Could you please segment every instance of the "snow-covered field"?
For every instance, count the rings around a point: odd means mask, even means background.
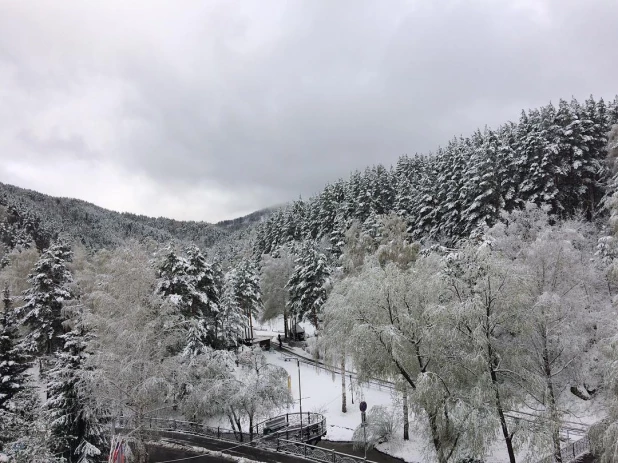
[[[310,411],[320,413],[326,416],[328,427],[328,434],[325,439],[335,441],[351,441],[354,429],[359,425],[361,419],[358,404],[363,400],[367,402],[369,409],[376,405],[391,406],[393,401],[391,389],[374,386],[359,386],[353,377],[353,392],[354,404],[351,403],[349,377],[346,377],[347,401],[347,413],[341,413],[341,376],[310,365],[300,363],[300,370],[302,397],[302,408],[304,412]],[[415,432],[411,417],[410,441],[402,440],[403,429],[398,429],[393,441],[377,445],[378,450],[411,463],[418,463],[426,461],[424,454],[425,443]],[[597,421],[604,413],[602,404],[573,399],[572,414],[566,418],[569,422],[580,423],[585,427]],[[284,361],[285,354],[277,350],[275,341],[272,350],[265,353],[269,362],[285,368],[292,380],[292,392],[295,402],[290,412],[299,412],[298,393],[298,369],[296,361]],[[498,439],[486,459],[486,463],[505,463],[509,462],[504,443]],[[258,331],[260,335],[270,334],[275,337],[280,327],[275,324],[262,331]],[[571,436],[576,441],[580,436]],[[545,455],[539,455],[539,459]]]

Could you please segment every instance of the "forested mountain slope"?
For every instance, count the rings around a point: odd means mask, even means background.
[[[130,239],[141,240],[147,238],[160,242],[177,241],[193,243],[203,248],[209,247],[222,238],[237,230],[241,230],[252,225],[256,221],[269,212],[268,210],[258,211],[248,216],[215,224],[192,221],[180,221],[161,217],[154,218],[128,213],[117,213],[78,199],[52,197],[38,192],[0,183],[0,205],[10,210],[9,217],[5,217],[2,221],[7,221],[31,236],[26,241],[34,240],[40,249],[47,247],[50,239],[58,235],[65,235],[93,248],[114,247]],[[4,241],[13,239],[5,236]]]
[[[557,106],[550,104],[538,109],[523,111],[518,123],[509,122],[494,129],[478,130],[469,136],[453,138],[446,146],[429,155],[402,156],[394,169],[379,165],[352,173],[348,180],[339,180],[308,201],[298,201],[274,214],[260,228],[256,244],[256,253],[269,253],[287,242],[303,240],[325,240],[331,242],[335,253],[345,231],[354,219],[365,224],[365,228],[372,228],[377,216],[394,212],[406,220],[411,237],[416,240],[452,243],[494,223],[502,211],[511,211],[528,202],[547,207],[551,213],[565,218],[579,212],[589,219],[593,217],[604,194],[607,172],[605,164],[607,137],[610,127],[618,121],[618,98],[609,104],[591,97],[583,103],[561,100]]]

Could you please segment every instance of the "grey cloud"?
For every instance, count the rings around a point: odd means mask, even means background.
[[[24,128],[18,132],[15,138],[28,147],[27,153],[35,158],[39,156],[67,156],[85,160],[93,160],[99,158],[99,153],[89,147],[83,137],[77,134],[73,134],[66,136],[60,135],[56,128],[49,137],[43,138],[36,135],[30,130]]]
[[[457,134],[466,134],[484,124],[495,125],[518,116],[520,110],[563,97],[585,98],[590,94],[613,98],[618,62],[611,59],[611,47],[618,42],[618,32],[612,23],[618,15],[618,4],[611,0],[556,0],[476,1],[388,1],[224,2],[203,4],[191,3],[169,12],[165,3],[152,3],[153,13],[117,9],[63,14],[56,27],[47,24],[42,35],[52,42],[54,52],[46,53],[43,42],[12,44],[10,35],[30,17],[20,9],[17,18],[5,15],[0,27],[11,21],[10,32],[0,32],[0,59],[19,71],[12,84],[42,97],[42,107],[61,94],[70,100],[77,85],[96,85],[100,76],[117,83],[120,98],[109,121],[111,137],[104,153],[88,134],[79,133],[63,140],[65,149],[93,156],[97,153],[127,170],[143,174],[174,195],[201,185],[234,195],[237,210],[244,204],[266,206],[317,192],[325,183],[347,175],[351,170],[380,162],[391,165],[401,153],[428,152]],[[55,39],[62,25],[74,24],[77,31],[65,30],[69,38]],[[78,27],[79,14],[100,15]],[[39,50],[43,65],[32,59],[33,50]],[[50,69],[53,79],[45,80],[46,71]],[[46,147],[30,143],[32,150]]]

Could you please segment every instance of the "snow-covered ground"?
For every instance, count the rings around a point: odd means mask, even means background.
[[[302,396],[302,408],[304,412],[310,411],[324,414],[327,418],[328,428],[328,439],[339,441],[350,441],[354,429],[360,422],[360,412],[357,405],[363,400],[370,406],[377,405],[390,405],[392,401],[390,390],[361,388],[353,381],[353,390],[354,406],[351,402],[349,383],[345,384],[348,394],[348,413],[341,413],[341,377],[337,374],[332,374],[324,370],[300,362],[300,372]],[[299,396],[298,366],[296,361],[286,362],[282,353],[276,350],[265,353],[269,363],[285,368],[292,380],[292,393],[295,403],[289,412],[298,412],[300,407],[298,400]]]
[[[373,386],[359,386],[353,378],[353,389],[354,404],[351,403],[349,377],[346,377],[347,401],[347,413],[341,413],[341,378],[339,374],[329,372],[317,367],[300,363],[300,370],[303,412],[311,411],[324,414],[327,420],[328,434],[325,439],[335,441],[351,441],[354,429],[360,422],[360,412],[357,405],[363,400],[367,402],[369,409],[376,405],[391,406],[393,401],[392,392],[388,388]],[[403,430],[398,428],[393,441],[377,445],[378,450],[411,463],[419,463],[426,460],[424,450],[426,443],[416,436],[411,422],[410,440],[404,442],[402,438]],[[604,413],[603,405],[594,401],[582,401],[573,397],[573,404],[568,407],[573,413],[564,419],[582,426],[586,427],[600,419]],[[292,380],[292,392],[295,402],[290,412],[299,412],[298,393],[298,369],[296,361],[284,361],[284,354],[277,350],[275,342],[271,351],[265,353],[269,362],[285,368]],[[509,461],[505,446],[501,440],[497,439],[485,461],[489,463],[505,463]],[[255,334],[264,335],[269,334],[275,337],[281,327],[277,324],[273,324]],[[580,435],[570,436],[574,440],[578,440]],[[302,352],[299,348],[294,350]]]

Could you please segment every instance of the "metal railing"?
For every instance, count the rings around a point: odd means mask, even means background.
[[[286,419],[286,427],[271,433],[269,436],[276,438],[284,438],[288,440],[299,440],[305,442],[313,441],[320,437],[326,435],[326,420],[323,415],[316,413],[308,412],[302,413],[302,437],[301,434],[301,414],[297,412],[280,415]],[[264,428],[268,422],[273,418],[263,421],[253,426],[253,434],[257,435],[264,434]]]
[[[563,462],[567,462],[581,455],[590,451],[590,442],[588,436],[586,436],[578,440],[570,443],[566,445],[561,448],[561,454]],[[545,457],[536,463],[552,463],[556,462],[553,454]]]
[[[290,424],[288,428],[265,436],[256,432],[259,428],[263,429],[264,421],[254,426],[255,432],[251,434],[218,427],[211,427],[198,423],[172,419],[152,418],[145,418],[138,424],[129,417],[115,418],[114,423],[117,428],[131,429],[139,425],[142,429],[153,432],[168,431],[183,433],[233,442],[237,442],[269,451],[288,454],[324,463],[359,463],[372,462],[363,458],[307,444],[306,441],[311,441],[326,434],[326,421],[322,414],[310,413],[303,413],[302,442],[300,438],[300,413],[292,413],[285,415],[287,420]]]
[[[302,443],[280,439],[276,439],[277,446],[276,451],[309,459],[325,463],[347,463],[372,462],[369,460],[365,460],[364,458],[342,453],[327,449]]]
[[[180,420],[148,417],[141,420],[141,423],[136,423],[131,417],[120,417],[115,420],[115,426],[119,428],[125,428],[134,429],[139,425],[143,431],[172,431],[219,439],[228,441],[241,442],[251,442],[252,438],[250,433],[241,432],[224,428],[207,426],[199,423]]]

